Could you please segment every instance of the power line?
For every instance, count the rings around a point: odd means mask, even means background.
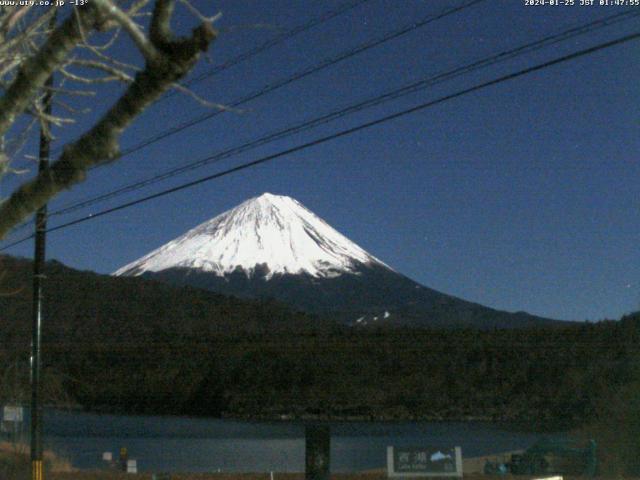
[[[111,191],[67,206],[51,212],[50,216],[67,214],[72,212],[167,179],[191,170],[220,161],[274,141],[302,132],[345,116],[401,97],[469,73],[475,70],[493,65],[552,45],[640,15],[640,11],[635,9],[616,14],[585,24],[581,25],[527,44],[496,54],[449,71],[437,74],[346,107],[335,110],[316,118],[299,123],[223,151],[216,154],[158,174],[146,179],[123,186]]]
[[[371,0],[357,0],[357,1],[346,4],[333,11],[329,11],[314,19],[312,19],[306,23],[295,27],[252,49],[242,53],[211,69],[210,70],[188,80],[185,84],[192,85],[217,74],[229,68],[245,61],[256,55],[265,51],[297,35],[306,31],[331,19],[349,11],[362,4]],[[165,95],[166,98],[176,93],[174,90],[171,94]]]
[[[305,69],[293,75],[274,84],[268,85],[233,102],[228,106],[233,108],[299,80],[328,67],[382,44],[455,13],[462,11],[487,0],[472,0],[461,5],[446,9],[437,14],[431,14],[418,21],[405,26],[398,30],[390,32],[379,38],[364,43],[356,47],[324,60],[320,63]],[[222,113],[221,109],[191,120],[160,133],[126,149],[121,152],[119,158],[121,158],[186,129],[216,116]],[[61,210],[71,209],[72,211],[77,209],[75,204],[68,206],[50,214],[61,214]],[[89,168],[89,171],[99,167],[100,165]],[[20,225],[14,232],[24,227]],[[86,201],[93,202],[93,198]]]
[[[387,33],[381,37],[368,41],[355,47],[324,59],[319,63],[301,70],[286,78],[280,80],[273,84],[269,84],[263,87],[229,103],[227,107],[234,108],[288,85],[352,57],[425,26],[433,22],[469,8],[487,0],[472,0],[459,6],[446,9],[436,14],[429,14],[421,20],[407,25],[399,29]],[[120,152],[119,159],[173,135],[221,114],[225,110],[216,110],[174,126],[144,140]],[[100,167],[100,164],[90,168],[90,170]]]
[[[472,0],[459,6],[446,9],[439,13],[426,16],[421,20],[407,25],[397,30],[391,31],[380,37],[369,41],[325,59],[319,63],[301,70],[286,78],[265,86],[229,103],[227,107],[234,108],[300,80],[329,67],[411,32],[443,18],[488,0]],[[120,158],[140,150],[150,145],[221,114],[224,110],[216,110],[185,122],[146,139],[122,151]]]
[[[609,48],[640,38],[640,33],[635,33],[626,36],[544,62],[459,91],[419,105],[331,134],[261,158],[193,181],[104,210],[48,229],[47,232],[52,232],[78,224],[158,198],[246,169],[340,138],[432,107],[453,99],[535,72]],[[30,239],[33,234],[0,249],[2,251]]]
[[[328,11],[321,15],[291,29],[251,49],[241,53],[203,73],[184,82],[185,85],[191,85],[218,74],[225,70],[241,63],[280,44],[287,40],[307,31],[314,27],[326,22],[359,6],[371,0],[357,0],[345,4],[334,10]],[[175,89],[164,94],[158,101],[169,98],[178,93]],[[62,146],[52,150],[56,153],[62,151]]]

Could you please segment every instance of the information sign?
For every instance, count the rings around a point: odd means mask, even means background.
[[[15,406],[4,406],[3,413],[3,422],[14,422],[19,423],[23,422],[24,415],[24,411],[23,407]]]
[[[460,447],[397,447],[389,446],[387,450],[387,468],[389,477],[462,477],[462,456]]]

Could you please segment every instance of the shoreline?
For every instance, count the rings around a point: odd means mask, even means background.
[[[102,479],[107,480],[125,478],[133,480],[139,478],[151,478],[151,473],[140,473],[136,475],[127,474],[110,469],[79,469],[73,466],[68,460],[59,457],[54,453],[48,450],[44,452],[44,457],[48,464],[47,468],[53,479],[84,480]],[[512,454],[522,453],[524,450],[512,450],[473,457],[463,457],[463,471],[465,475],[483,475],[486,461],[505,463],[509,461]],[[250,473],[231,472],[215,473],[188,473],[173,473],[171,478],[182,479],[205,479],[230,480],[234,479],[241,480],[261,480],[265,475],[271,480],[270,472]],[[28,465],[29,446],[22,444],[13,444],[9,442],[0,442],[0,459],[15,456],[20,459],[20,464]],[[387,472],[386,467],[347,473],[335,473],[330,476],[336,478],[362,477],[366,478],[377,477],[386,478]],[[289,480],[293,480],[300,476],[304,477],[304,473],[283,473],[274,472],[274,476],[281,478],[285,477]]]
[[[91,408],[75,407],[70,408],[49,406],[47,408],[61,412],[70,413],[78,412],[88,414],[139,417],[157,417],[186,418],[208,420],[222,420],[239,421],[251,423],[305,423],[309,422],[362,423],[370,422],[393,423],[427,422],[432,423],[480,423],[491,424],[505,430],[521,432],[540,433],[554,433],[570,431],[561,425],[536,425],[528,420],[520,419],[509,419],[478,415],[453,416],[449,417],[436,415],[432,416],[402,416],[377,414],[363,415],[301,414],[289,413],[259,414],[243,414],[223,413],[219,416],[196,415],[146,412],[129,412],[104,406]]]

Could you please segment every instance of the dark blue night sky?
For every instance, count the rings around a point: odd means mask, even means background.
[[[640,88],[640,41],[633,41],[472,93],[431,108],[166,197],[50,234],[47,255],[76,268],[109,273],[217,214],[265,191],[294,197],[348,237],[397,270],[431,288],[500,309],[573,320],[613,318],[640,308]],[[536,6],[526,6],[524,0],[487,0],[332,66],[150,146],[89,174],[87,181],[51,204],[54,209],[208,156],[301,121],[561,31],[629,9],[621,6]],[[193,86],[193,90],[211,101],[226,104],[367,41],[465,1],[370,0],[341,15]],[[50,218],[51,226],[342,130],[578,50],[640,31],[640,16],[478,71],[290,137],[68,215]],[[196,74],[201,73],[288,30],[345,4],[337,1],[196,1],[202,11],[224,14],[217,23],[222,33]],[[184,95],[174,95],[148,110],[123,136],[123,148],[209,111]],[[58,135],[61,141],[81,132],[101,108]],[[191,27],[196,21],[180,9],[175,22],[178,27]],[[5,253],[31,257],[32,244],[27,242]],[[17,182],[9,177],[1,190],[5,195]],[[7,239],[19,238],[25,229]]]

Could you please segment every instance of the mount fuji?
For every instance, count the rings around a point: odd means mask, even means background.
[[[235,296],[253,298],[275,298],[296,308],[353,325],[390,325],[395,326],[505,328],[527,327],[559,323],[553,320],[533,316],[523,312],[512,313],[496,310],[451,296],[423,286],[399,273],[342,235],[296,200],[289,197],[267,193],[250,199],[202,224],[113,273],[117,276],[144,276],[177,285],[188,285]]]

